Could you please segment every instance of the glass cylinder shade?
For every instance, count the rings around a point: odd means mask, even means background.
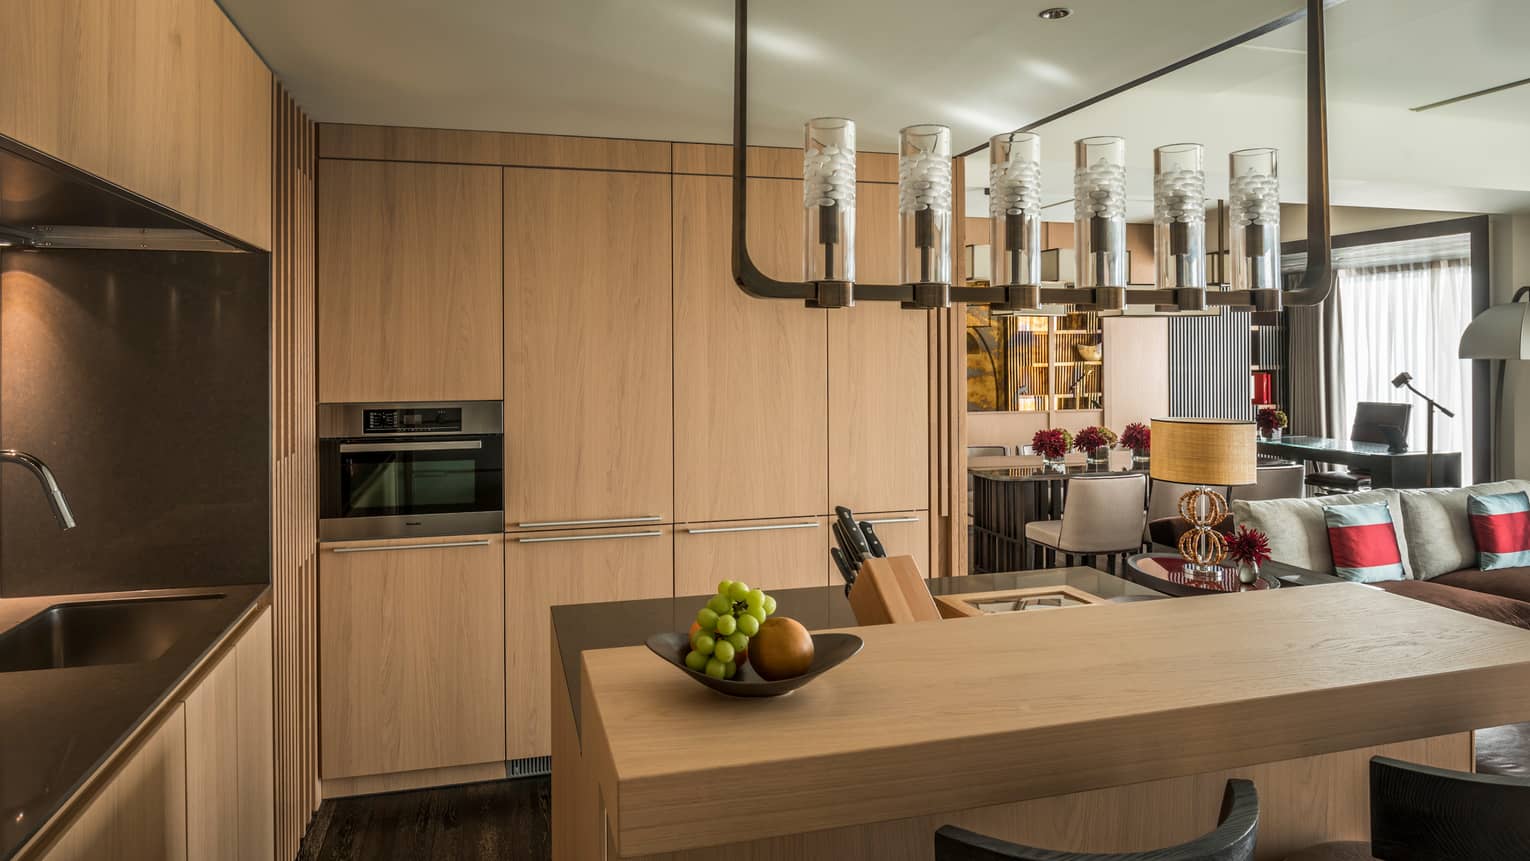
[[[856,133],[854,122],[847,118],[815,118],[806,123],[803,171],[804,206],[806,210],[804,241],[805,280],[809,282],[830,281],[853,282],[855,277]]]
[[[1279,192],[1276,150],[1271,147],[1236,151],[1230,154],[1229,206],[1230,210],[1229,262],[1231,268],[1230,283],[1233,290],[1280,289],[1279,227],[1280,223]]]
[[[1127,283],[1128,273],[1126,244],[1125,144],[1124,139],[1112,136],[1080,139],[1075,144],[1075,221],[1076,287],[1122,287]]]
[[[1032,133],[1012,132],[990,138],[990,149],[991,283],[996,286],[1035,285],[1041,281],[1040,236],[1040,137]]]
[[[951,280],[951,257],[949,244],[952,213],[952,176],[949,128],[941,125],[914,125],[900,130],[899,187],[901,277],[904,284],[949,284]]]
[[[1206,288],[1204,150],[1200,144],[1182,143],[1158,147],[1154,152],[1154,248],[1157,288]]]

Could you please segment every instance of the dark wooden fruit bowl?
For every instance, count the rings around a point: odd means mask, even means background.
[[[814,646],[814,656],[808,671],[795,677],[773,681],[766,680],[759,676],[750,664],[745,664],[732,680],[720,680],[692,670],[683,661],[690,649],[689,636],[683,633],[661,633],[650,636],[645,643],[649,649],[696,681],[722,694],[739,697],[773,697],[788,694],[849,659],[861,650],[864,642],[856,635],[844,633],[811,633]]]

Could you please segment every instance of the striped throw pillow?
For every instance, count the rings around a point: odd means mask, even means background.
[[[1395,528],[1387,504],[1350,504],[1326,506],[1324,510],[1335,574],[1344,579],[1360,582],[1373,582],[1406,579]]]
[[[1530,495],[1523,491],[1494,495],[1470,495],[1468,502],[1468,514],[1478,555],[1478,568],[1484,571],[1515,567],[1530,567]]]

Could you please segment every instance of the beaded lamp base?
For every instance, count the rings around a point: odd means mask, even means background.
[[[1179,500],[1179,513],[1193,528],[1182,535],[1178,542],[1178,550],[1187,563],[1186,573],[1208,576],[1220,576],[1218,566],[1227,557],[1227,548],[1224,537],[1214,528],[1228,518],[1227,500],[1220,494],[1203,485],[1186,492]]]

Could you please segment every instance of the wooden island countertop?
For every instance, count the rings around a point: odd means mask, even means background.
[[[860,655],[790,696],[768,700],[730,699],[697,685],[640,646],[584,652],[582,752],[601,800],[612,857],[639,857],[754,841],[758,847],[792,834],[909,821],[926,848],[906,857],[928,857],[928,823],[955,820],[941,814],[1275,763],[1412,742],[1459,766],[1462,738],[1470,759],[1470,730],[1530,719],[1530,632],[1353,583],[1256,593],[1142,602],[1055,612],[852,629],[866,640]],[[779,857],[764,851],[737,857]]]

